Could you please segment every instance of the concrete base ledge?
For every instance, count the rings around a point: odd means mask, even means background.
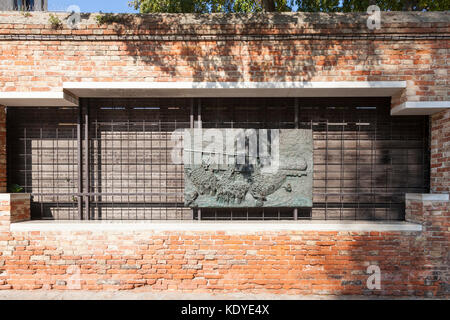
[[[66,290],[4,290],[0,291],[0,300],[186,300],[282,300],[383,300],[387,299],[394,300],[414,300],[418,299],[427,301],[426,297],[379,296],[355,295],[310,295],[288,294],[259,293],[245,292],[223,293],[215,293],[176,291],[150,291],[147,289],[135,289],[131,291],[123,290],[116,291]]]
[[[372,231],[383,232],[399,231],[402,232],[421,232],[423,227],[419,224],[399,221],[400,222],[372,221],[300,221],[290,222],[268,221],[255,222],[221,221],[214,222],[198,221],[121,221],[49,221],[42,220],[38,221],[30,221],[11,224],[10,231],[12,232],[45,231],[54,231],[58,232],[67,231],[91,231],[95,232],[110,231],[176,231],[180,232],[185,231],[197,231],[208,232],[221,231],[229,233],[256,232],[299,231],[341,231],[368,232]]]

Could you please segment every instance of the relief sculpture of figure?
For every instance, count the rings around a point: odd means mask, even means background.
[[[295,176],[299,177],[305,175],[305,171],[307,168],[307,162],[301,157],[297,159],[288,159],[288,161],[279,168],[277,173],[262,173],[260,168],[258,167],[252,177],[252,183],[250,189],[250,193],[256,201],[256,206],[263,206],[267,196],[273,193],[282,187],[284,188],[286,192],[291,192],[292,188],[290,184],[284,185],[288,176]]]
[[[286,181],[287,175],[283,173],[279,172],[274,174],[264,174],[259,171],[252,176],[252,183],[250,189],[250,193],[256,201],[256,206],[263,206],[264,201],[265,201],[267,196],[273,193],[277,190],[282,187],[282,186]]]
[[[248,182],[244,181],[236,180],[236,170],[230,166],[225,172],[219,180],[218,185],[216,199],[218,202],[235,203],[240,204],[245,198],[250,186]]]
[[[230,167],[223,173],[217,177],[214,171],[210,169],[208,163],[203,162],[201,166],[193,169],[187,168],[185,170],[187,176],[195,187],[196,191],[186,194],[185,200],[185,204],[192,207],[196,207],[195,200],[201,195],[206,195],[215,196],[217,203],[239,204],[243,202],[248,192],[255,199],[257,208],[263,206],[268,196],[282,188],[288,193],[292,192],[292,188],[290,184],[286,182],[288,176],[294,176],[299,177],[306,174],[307,162],[301,157],[286,163],[280,167],[276,173],[263,173],[259,166],[252,172],[250,172],[250,178],[247,179],[233,167]]]
[[[279,143],[272,135],[270,156],[264,155],[258,155],[255,162],[248,161],[244,164],[236,163],[236,159],[229,162],[210,163],[211,158],[205,159],[206,153],[200,156],[204,159],[201,164],[185,167],[185,190],[184,195],[185,205],[194,208],[214,208],[277,207],[295,207],[312,206],[313,148],[311,130],[301,129],[284,129],[279,131]],[[185,149],[189,155],[193,152],[190,147]],[[224,136],[227,136],[227,132],[224,128]],[[235,153],[223,153],[229,156]],[[207,142],[197,143],[201,146]]]
[[[200,195],[207,194],[211,195],[215,195],[217,190],[217,179],[215,175],[212,170],[210,170],[208,163],[203,162],[202,165],[194,169],[188,168],[184,169],[186,174],[190,179]]]

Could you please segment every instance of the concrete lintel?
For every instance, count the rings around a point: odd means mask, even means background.
[[[177,232],[208,232],[223,231],[229,233],[279,232],[286,231],[318,231],[341,232],[369,232],[373,231],[382,232],[421,232],[423,227],[419,224],[404,222],[348,221],[310,221],[288,222],[260,221],[262,222],[212,222],[190,221],[173,221],[168,222],[160,221],[72,221],[51,221],[39,220],[12,224],[10,228],[12,232],[45,231],[54,231],[58,232],[73,231],[93,231],[97,232],[114,231],[132,232],[137,231],[166,232],[174,231]]]
[[[9,107],[75,107],[79,105],[78,98],[70,93],[66,92],[0,92],[0,104]]]
[[[391,109],[391,116],[410,115],[431,115],[450,108],[450,101],[421,101],[417,102],[406,102],[399,105]]]
[[[440,201],[444,202],[449,201],[449,194],[418,194],[409,193],[405,194],[405,199],[408,200],[428,201]]]
[[[62,85],[64,89],[78,97],[92,97],[96,98],[117,97],[125,98],[130,97],[359,97],[392,96],[406,88],[406,81],[359,81],[355,82],[345,81],[337,82],[67,82]]]

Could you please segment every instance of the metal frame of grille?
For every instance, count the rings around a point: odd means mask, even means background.
[[[41,219],[154,220],[212,219],[217,220],[345,219],[358,220],[404,220],[404,194],[408,192],[420,193],[429,192],[429,118],[422,116],[390,117],[390,98],[226,98],[174,99],[80,99],[81,108],[7,108],[8,158],[8,183],[21,185],[25,191],[32,194],[32,217]],[[170,153],[183,149],[173,141],[175,129],[194,128],[309,128],[313,130],[314,148],[314,171],[313,208],[258,208],[192,210],[183,206],[183,165],[171,163]]]

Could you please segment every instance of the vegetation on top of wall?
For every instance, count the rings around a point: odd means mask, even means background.
[[[129,16],[126,14],[119,14],[105,13],[101,13],[95,17],[96,20],[98,25],[108,24],[117,23],[124,23],[128,21],[127,17]]]
[[[157,12],[176,13],[213,13],[217,12],[232,13],[273,12],[293,11],[310,12],[365,12],[370,5],[376,5],[383,11],[443,11],[450,10],[450,0],[320,0],[245,0],[133,0],[128,4],[143,13]]]
[[[58,29],[62,27],[62,22],[56,15],[50,14],[49,19],[50,24],[51,24],[53,29]]]

